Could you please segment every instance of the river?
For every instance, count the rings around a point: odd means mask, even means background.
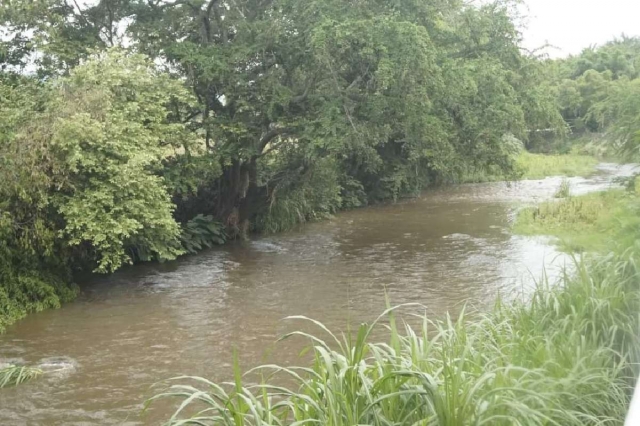
[[[561,181],[560,177],[534,181],[464,185],[428,191],[416,199],[340,213],[330,220],[308,224],[290,232],[229,245],[163,264],[149,264],[128,268],[110,276],[93,278],[81,284],[81,297],[59,309],[35,314],[11,327],[0,339],[0,363],[9,361],[43,366],[56,371],[19,387],[0,390],[0,425],[124,425],[157,424],[172,408],[162,405],[141,416],[141,403],[155,392],[149,388],[157,381],[181,374],[199,375],[218,380],[230,379],[233,348],[237,348],[241,365],[246,369],[265,362],[294,363],[302,343],[294,340],[275,345],[277,337],[299,325],[281,320],[288,315],[306,315],[319,320],[335,331],[346,330],[347,326],[373,320],[385,309],[385,294],[393,304],[422,302],[435,319],[447,313],[457,314],[465,303],[475,309],[486,309],[498,296],[517,297],[532,287],[533,277],[540,277],[544,267],[552,276],[568,258],[557,253],[547,238],[527,238],[513,235],[509,229],[518,207],[551,198]],[[632,167],[601,164],[598,173],[590,179],[571,178],[573,194],[609,188],[617,176],[630,175]]]

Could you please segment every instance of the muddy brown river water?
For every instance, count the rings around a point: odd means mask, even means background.
[[[149,387],[159,380],[182,374],[201,375],[221,381],[230,378],[233,347],[238,349],[241,366],[248,368],[265,362],[294,363],[303,342],[289,341],[275,345],[277,337],[297,326],[281,319],[289,315],[306,315],[319,320],[335,331],[375,319],[385,308],[385,293],[393,303],[422,302],[435,319],[449,312],[456,315],[465,303],[481,310],[491,305],[499,294],[513,298],[526,291],[545,268],[552,276],[567,260],[544,238],[527,238],[513,235],[509,228],[519,206],[551,198],[561,181],[560,177],[512,184],[496,183],[457,186],[425,192],[421,197],[390,205],[371,207],[339,214],[330,220],[309,224],[294,231],[233,244],[165,264],[141,265],[83,283],[80,298],[60,309],[31,315],[0,336],[0,363],[9,361],[41,366],[53,371],[27,385],[0,390],[0,425],[123,425],[158,424],[172,408],[162,404],[141,417],[142,402],[154,393]],[[616,176],[630,175],[633,167],[601,164],[597,175],[589,179],[571,178],[573,194],[605,189],[613,185]]]

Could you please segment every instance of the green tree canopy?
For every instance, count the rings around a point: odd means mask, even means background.
[[[57,244],[82,250],[74,253],[95,262],[98,270],[109,271],[132,261],[133,257],[171,259],[181,252],[177,240],[179,229],[172,216],[173,207],[162,178],[155,173],[164,158],[176,148],[194,141],[182,124],[169,122],[169,103],[190,102],[190,96],[180,83],[157,71],[147,59],[139,55],[129,55],[117,49],[95,56],[73,70],[69,76],[47,84],[47,100],[35,112],[30,103],[15,112],[26,118],[10,131],[2,132],[6,136],[0,149],[6,162],[0,170],[0,177],[5,184],[0,189],[1,197],[10,205],[3,208],[13,213],[16,221],[34,224],[20,230],[19,235],[39,235],[41,227],[55,234]],[[28,218],[43,217],[40,225]],[[14,97],[17,90],[4,88]]]

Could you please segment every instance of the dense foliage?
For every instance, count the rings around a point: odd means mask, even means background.
[[[51,84],[35,89],[33,96],[24,92],[29,86],[1,82],[3,124],[2,143],[0,147],[0,195],[2,268],[0,268],[2,318],[12,319],[30,311],[59,305],[60,301],[71,298],[73,290],[67,286],[73,267],[87,267],[101,271],[110,271],[138,259],[171,259],[183,252],[179,239],[180,228],[172,216],[174,208],[164,181],[155,171],[161,167],[162,159],[194,140],[182,125],[169,122],[167,103],[189,101],[187,92],[180,83],[157,73],[144,57],[115,51],[97,56]]]
[[[182,221],[199,214],[213,214],[239,235],[253,229],[281,229],[291,223],[340,209],[414,193],[430,182],[458,177],[471,169],[481,169],[497,166],[500,172],[511,172],[513,147],[507,134],[527,141],[532,130],[561,127],[561,121],[549,90],[544,85],[540,61],[521,54],[519,34],[510,15],[511,1],[500,1],[477,7],[456,0],[420,2],[247,0],[239,2],[206,1],[146,2],[131,0],[102,0],[83,9],[64,0],[11,1],[2,17],[14,37],[5,42],[6,62],[14,67],[26,62],[28,51],[36,52],[35,65],[40,76],[67,74],[95,49],[103,50],[127,40],[133,50],[147,54],[193,92],[198,102],[175,110],[174,118],[202,138],[208,155],[218,164],[207,176],[196,173],[190,186],[197,202],[175,198]],[[207,168],[207,163],[195,165],[181,159],[164,164],[168,167]],[[162,176],[182,179],[184,175],[167,170]]]
[[[0,206],[3,259],[0,271],[0,315],[5,323],[32,311],[56,305],[74,295],[70,277],[76,268],[109,272],[134,261],[168,259],[256,231],[275,232],[340,210],[414,194],[427,185],[486,174],[510,176],[516,174],[514,159],[524,144],[535,142],[541,129],[565,130],[542,62],[523,53],[512,13],[516,2],[500,0],[476,6],[457,0],[344,1],[340,0],[178,0],[174,1],[106,0],[79,3],[62,0],[9,0],[0,9]]]
[[[628,158],[638,158],[640,119],[640,39],[623,36],[604,45],[587,48],[579,55],[547,63],[548,73],[551,79],[563,117],[577,135],[592,132],[606,133],[606,138],[599,144],[611,152],[621,153]]]

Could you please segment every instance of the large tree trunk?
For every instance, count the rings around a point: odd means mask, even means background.
[[[257,154],[253,155],[248,160],[234,159],[232,164],[224,169],[221,184],[222,188],[218,194],[218,217],[222,218],[228,229],[229,234],[234,238],[247,238],[251,227],[251,221],[255,219],[257,212],[266,205],[267,197],[266,190],[258,186],[258,172],[257,163],[268,144],[285,133],[286,129],[267,126],[257,142]]]
[[[263,191],[259,188],[257,178],[257,157],[253,156],[250,160],[234,160],[231,166],[226,169],[221,177],[223,189],[219,192],[218,209],[218,216],[221,217],[225,224],[231,237],[244,239],[247,238],[251,228],[251,223],[263,197]]]

